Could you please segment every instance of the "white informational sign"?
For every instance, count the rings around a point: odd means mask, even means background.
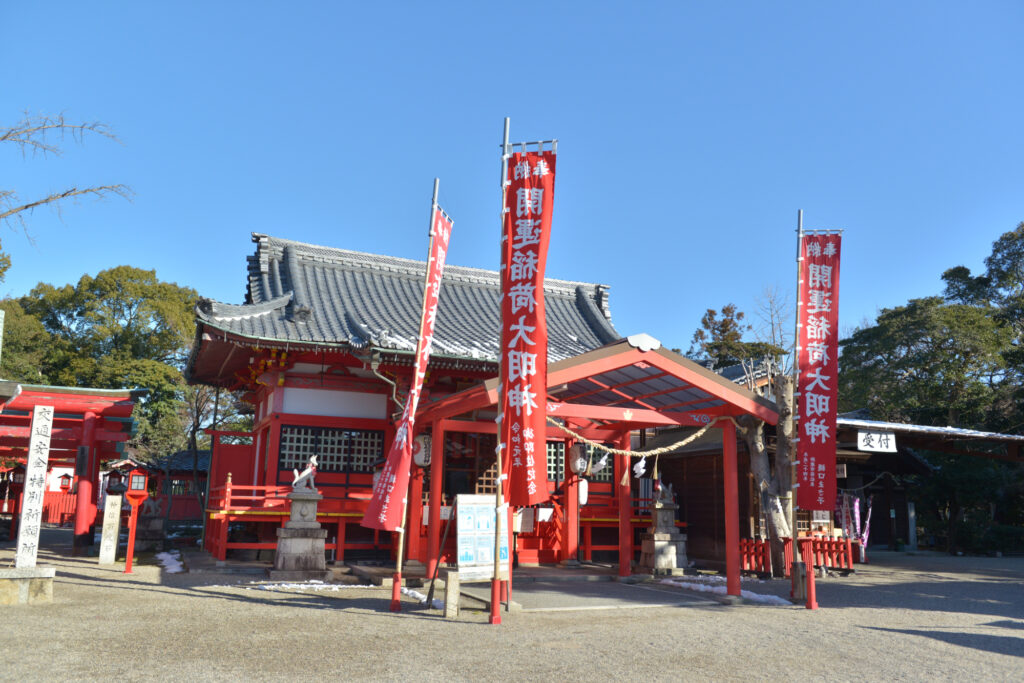
[[[829,511],[816,510],[812,510],[811,513],[812,516],[811,520],[812,524],[828,524],[831,519]]]
[[[15,563],[15,568],[34,568],[36,564],[45,491],[45,487],[54,411],[52,406],[35,406],[31,424],[23,493],[23,505],[19,524]]]
[[[895,434],[893,432],[859,429],[858,434],[857,449],[861,451],[880,452],[890,452],[894,453],[897,451]]]
[[[459,494],[456,498],[457,561],[460,580],[473,579],[492,579],[494,570],[495,528],[495,496],[485,495]],[[508,577],[509,565],[509,540],[507,530],[507,513],[500,515],[500,526],[501,540],[500,551],[501,570],[504,577]]]

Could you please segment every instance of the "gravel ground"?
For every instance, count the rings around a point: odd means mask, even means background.
[[[239,575],[171,574],[143,561],[132,575],[122,574],[123,565],[100,569],[93,558],[70,558],[62,543],[43,550],[39,563],[58,566],[53,605],[0,607],[10,635],[0,680],[194,679],[199,680],[277,680],[315,677],[348,680],[540,680],[560,678],[675,680],[918,680],[1024,680],[1024,558],[986,558],[878,553],[853,576],[818,580],[819,611],[783,606],[701,604],[670,608],[504,613],[502,626],[489,626],[484,612],[464,611],[458,622],[446,621],[407,597],[400,614],[388,612],[388,591],[348,586],[337,590],[263,589]],[[758,593],[788,595],[788,582],[744,582],[744,588]],[[7,543],[0,547],[0,565],[8,566],[14,553]]]

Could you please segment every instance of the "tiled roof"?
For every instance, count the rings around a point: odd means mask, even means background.
[[[426,266],[424,262],[313,245],[254,233],[256,253],[249,257],[246,304],[233,305],[202,298],[195,309],[201,326],[256,340],[306,345],[345,346],[413,353],[417,342]],[[500,293],[498,274],[494,271],[446,265],[441,291],[432,355],[493,361],[497,360]],[[548,279],[545,283],[550,361],[572,357],[620,338],[612,326],[608,306],[608,287],[604,285]]]

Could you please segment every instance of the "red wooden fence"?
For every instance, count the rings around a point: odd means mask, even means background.
[[[813,566],[818,566],[841,569],[853,569],[852,542],[848,539],[800,538],[801,554],[804,561]],[[741,570],[767,573],[771,573],[770,545],[768,541],[751,539],[740,539]],[[792,539],[784,539],[785,576],[790,576],[790,569],[792,562]]]

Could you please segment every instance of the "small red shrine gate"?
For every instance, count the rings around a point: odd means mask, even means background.
[[[69,466],[74,468],[74,511],[65,510],[59,521],[74,520],[73,554],[82,555],[93,540],[91,528],[96,521],[99,472],[101,462],[121,458],[125,443],[134,434],[135,424],[132,415],[137,400],[148,391],[143,389],[111,390],[22,384],[19,391],[8,392],[13,397],[4,404],[0,413],[0,457],[25,465],[32,412],[36,405],[52,406],[55,412],[49,455],[49,467]],[[8,508],[12,513],[12,532],[23,502],[19,500]]]
[[[675,353],[662,348],[660,342],[646,335],[639,335],[549,366],[547,402],[548,417],[561,421],[575,433],[594,442],[610,443],[620,450],[629,450],[631,431],[650,427],[679,426],[705,427],[711,425],[723,431],[724,484],[727,582],[730,594],[739,594],[739,521],[735,418],[748,413],[772,425],[779,419],[774,404]],[[578,475],[567,475],[562,492],[550,488],[554,526],[518,538],[517,551],[522,562],[575,558],[581,542],[577,529],[585,529],[584,547],[594,529],[615,519],[618,531],[619,575],[628,576],[635,551],[636,529],[650,523],[640,512],[644,503],[632,486],[629,457],[616,454],[611,483],[591,485],[589,512],[581,514],[577,499]],[[497,402],[497,380],[493,379],[424,408],[417,425],[432,427],[431,486],[429,500],[442,499],[445,463],[443,443],[447,434],[464,432],[480,434],[497,433],[492,412]],[[440,548],[442,525],[440,506],[429,505],[428,548],[410,548],[410,555],[425,561],[430,575],[437,562],[452,558],[452,548]],[[413,488],[410,526],[415,530],[423,517],[422,497]],[[548,440],[564,441],[566,450],[575,440],[560,428],[552,425],[548,430]]]

